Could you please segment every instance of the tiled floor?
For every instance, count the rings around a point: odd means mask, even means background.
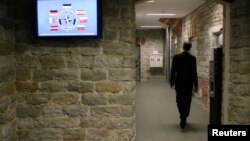
[[[191,107],[190,115],[187,120],[187,125],[185,129],[181,129],[179,125],[179,118],[178,111],[176,106],[175,97],[175,91],[169,87],[169,84],[162,81],[151,81],[149,82],[137,82],[136,110],[136,122],[137,134],[136,141],[207,141],[207,127],[209,120],[209,116],[208,111],[202,108],[202,106],[193,100]]]

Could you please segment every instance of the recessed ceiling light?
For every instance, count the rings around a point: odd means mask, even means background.
[[[153,3],[155,1],[153,0],[148,0],[145,2]]]
[[[145,3],[154,3],[156,1],[154,0],[137,0],[136,3],[136,4]]]
[[[144,28],[161,28],[163,26],[159,26],[149,25],[144,25],[139,27]]]
[[[177,14],[171,13],[148,13],[145,15],[150,16],[175,16]]]

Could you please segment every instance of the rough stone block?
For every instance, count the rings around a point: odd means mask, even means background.
[[[5,95],[4,92],[4,88],[0,83],[0,98],[1,98]]]
[[[46,81],[54,79],[53,78],[54,71],[50,70],[35,70],[33,75],[33,79],[37,81]]]
[[[61,140],[63,138],[63,134],[61,130],[59,129],[45,129],[47,128],[43,129],[43,128],[41,129],[37,129],[29,130],[30,134],[29,132],[29,136],[28,134],[30,140],[38,141],[41,140],[45,141],[48,140],[46,141],[53,140]],[[25,134],[27,134],[26,132]]]
[[[129,82],[124,82],[123,86],[124,88],[123,93],[129,95],[131,94],[131,91],[132,93],[135,89],[135,85],[136,85],[135,81],[131,81]]]
[[[78,60],[81,60],[81,57],[77,55],[73,56],[68,56],[65,58],[66,62],[68,68],[79,68],[81,61]]]
[[[136,39],[132,37],[135,37],[131,35],[133,35],[135,31],[133,30],[129,30],[125,28],[127,27],[124,27],[125,29],[120,30],[120,36],[121,40],[128,41],[133,41],[133,39]],[[126,25],[125,23],[124,25]]]
[[[33,37],[32,39],[33,34],[32,30],[26,29],[16,29],[15,32],[15,42],[18,43],[32,43],[34,42]],[[31,21],[25,20],[27,21],[22,21],[23,23],[21,24],[27,24],[25,25],[30,27],[29,28],[33,26]],[[33,13],[32,12],[31,10],[29,14]],[[17,26],[19,25],[15,26],[15,27],[19,27]],[[26,10],[25,8],[24,10]],[[21,26],[20,28],[22,28]]]
[[[114,30],[103,29],[105,30],[103,32],[107,33],[103,36],[103,38],[102,39],[107,42],[112,41],[117,39],[117,32]],[[105,23],[104,22],[104,26],[106,24],[107,25],[109,24]]]
[[[106,127],[107,121],[106,119],[102,118],[95,118],[91,117],[93,118],[82,118],[81,121],[81,127],[84,128],[102,128]]]
[[[65,61],[63,57],[61,56],[42,56],[44,57],[39,57],[40,62],[42,67],[45,68],[50,69],[54,69],[65,68],[66,64],[65,66]]]
[[[7,82],[15,80],[15,69],[13,68],[4,68],[0,69],[0,83],[5,82]]]
[[[88,115],[89,111],[89,107],[87,106],[74,105],[70,105],[68,106],[64,106],[62,110],[63,114],[68,116],[71,117],[84,117]]]
[[[42,111],[40,107],[30,107],[18,105],[16,109],[16,114],[18,118],[26,118],[31,117],[35,118],[40,116],[42,115]]]
[[[131,118],[124,118],[120,119],[113,119],[109,120],[108,125],[107,123],[107,128],[110,129],[131,129],[133,125],[133,121],[134,122]]]
[[[94,67],[121,67],[122,65],[123,58],[122,56],[114,55],[98,55],[100,56],[96,56],[94,60]]]
[[[34,56],[26,55],[24,56],[17,56],[16,59],[16,64],[17,68],[37,68],[38,66],[38,59]]]
[[[108,6],[103,7],[109,9],[109,7],[115,6],[124,7],[126,5],[130,5],[135,4],[135,1],[131,0],[123,1],[119,1],[107,0],[103,2],[105,6],[106,5]]]
[[[10,121],[3,126],[2,129],[3,136],[9,138],[8,136],[13,135],[14,135],[14,134],[16,131],[16,121],[14,120],[12,121]]]
[[[5,55],[10,55],[14,53],[14,45],[10,42],[0,42],[0,55],[7,56]]]
[[[86,140],[89,141],[111,141],[112,139],[111,133],[107,130],[101,129],[102,130],[98,129],[100,130],[96,129],[88,129],[87,132]]]
[[[134,46],[133,48],[130,44],[123,43],[123,44],[118,43],[120,44],[108,43],[102,43],[103,52],[108,55],[134,55],[135,50]]]
[[[58,115],[58,117],[63,115],[62,112],[62,107],[60,106],[47,106],[43,108],[43,112],[42,115],[46,117],[57,117]]]
[[[113,104],[124,105],[131,105],[132,104],[132,100],[131,100],[130,96],[126,95],[110,95],[109,98],[109,104]]]
[[[74,93],[68,93],[64,94],[53,94],[52,97],[53,101],[55,104],[66,105],[78,103],[80,102],[80,94]]]
[[[99,107],[101,106],[97,106],[95,107],[91,107],[91,111],[90,111],[92,116],[95,117],[119,117],[121,113],[121,109],[118,107],[113,106],[109,106],[103,107],[105,106]]]
[[[134,132],[131,128],[131,130],[125,130],[117,131],[117,134],[119,141],[132,141],[133,137],[134,134],[135,136],[135,130]]]
[[[30,129],[34,128],[33,120],[30,118],[20,118],[18,119],[17,128],[22,129]]]
[[[30,80],[31,78],[31,71],[28,69],[17,69],[16,72],[16,78],[17,80],[21,80],[25,81],[26,80]]]
[[[116,7],[110,7],[109,10],[105,11],[105,15],[109,17],[115,18],[120,17],[120,8]]]
[[[107,97],[103,96],[105,95],[97,94],[84,94],[82,97],[82,102],[87,105],[91,106],[96,105],[107,105],[108,100]]]
[[[11,133],[4,139],[1,141],[17,141],[18,139],[18,138],[15,132],[13,133]]]
[[[236,84],[249,84],[250,80],[250,76],[246,76],[238,74],[231,74],[229,78],[230,81]]]
[[[12,56],[0,56],[0,69],[3,68],[13,68],[14,66],[14,57]]]
[[[135,112],[135,108],[132,107],[134,106],[121,106],[121,117],[132,117]]]
[[[124,81],[128,81],[135,80],[135,70],[133,69],[110,69],[109,72],[109,76],[110,80],[115,80]]]
[[[248,62],[244,62],[240,63],[239,68],[240,66],[239,72],[242,74],[246,74],[246,75],[250,73],[250,61]]]
[[[99,55],[101,51],[99,47],[82,47],[81,50],[81,54],[84,55],[88,56],[93,55],[94,56],[95,55]]]
[[[2,113],[0,113],[0,125],[3,125],[7,123],[8,119],[6,114]]]
[[[16,87],[14,82],[10,82],[12,83],[5,83],[4,86],[4,94],[8,96],[11,96],[15,94],[16,92]]]
[[[101,82],[96,82],[95,87],[96,87],[96,91],[99,92],[110,92],[117,93],[121,91],[122,89],[122,85],[113,81],[99,81]]]
[[[86,69],[82,69],[81,74],[81,78],[82,80],[87,81],[89,80],[90,81],[105,80],[106,78],[107,72],[104,70],[95,69],[95,70]]]
[[[0,99],[0,111],[1,113],[5,113],[7,110],[10,104],[9,98],[8,100],[5,96],[5,98]]]
[[[126,56],[125,58],[124,56],[123,66],[121,67],[128,68],[134,68],[135,66],[135,57],[133,56]]]
[[[94,83],[90,82],[69,82],[68,86],[68,90],[72,92],[77,92],[81,93],[92,92],[94,91]]]
[[[39,88],[40,91],[45,92],[49,92],[47,93],[54,92],[63,92],[67,91],[68,84],[66,83],[68,82],[60,81],[48,81],[40,83]]]
[[[78,69],[61,69],[59,70],[55,70],[54,73],[54,79],[59,80],[76,80],[80,79],[80,70]]]
[[[18,129],[17,134],[19,141],[31,141],[29,138],[29,134],[30,130],[19,130]]]
[[[250,42],[249,37],[232,37],[230,41],[230,48],[237,48],[250,46]]]
[[[49,103],[51,99],[51,95],[49,94],[29,94],[29,96],[28,94],[26,98],[27,104],[36,105],[45,104]]]
[[[124,8],[121,9],[121,14],[122,18],[127,19],[134,19],[135,17],[134,13],[136,12],[132,9],[134,8],[128,7]]]
[[[80,64],[80,67],[85,68],[92,68],[93,64],[94,57],[92,56],[82,56],[81,59],[77,60]],[[78,61],[81,60],[80,62]]]
[[[66,129],[65,131],[64,129],[63,135],[63,139],[66,140],[85,140],[86,132],[85,130],[81,129]]]
[[[37,83],[23,82],[19,82],[21,81],[17,82],[16,83],[16,87],[18,92],[34,92],[38,90],[38,84]]]
[[[249,107],[247,108],[242,108],[240,109],[239,107],[239,110],[235,110],[234,117],[233,115],[235,122],[239,123],[243,123],[241,124],[245,123],[249,123],[250,122],[249,115],[250,117],[250,112]]]
[[[34,119],[34,124],[36,128],[74,128],[79,126],[80,124],[80,119],[76,118],[62,117],[53,117],[51,118],[44,118]]]

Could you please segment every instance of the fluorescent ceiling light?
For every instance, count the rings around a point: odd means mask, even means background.
[[[169,13],[148,13],[145,15],[150,16],[175,16],[177,14]]]
[[[163,26],[156,26],[150,25],[152,26],[148,26],[144,25],[146,26],[139,26],[142,28],[161,28]]]
[[[152,3],[155,1],[153,0],[147,0],[147,2]]]

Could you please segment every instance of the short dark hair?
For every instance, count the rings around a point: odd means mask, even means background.
[[[190,42],[184,42],[183,44],[183,48],[185,51],[189,51],[191,49],[192,45]]]

